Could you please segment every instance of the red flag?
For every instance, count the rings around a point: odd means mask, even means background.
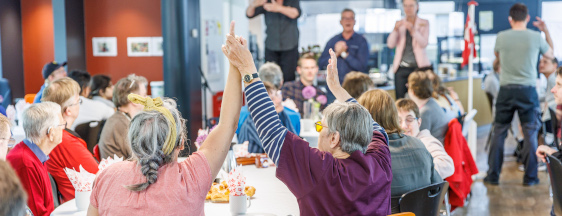
[[[467,15],[466,23],[465,25],[464,40],[465,44],[463,54],[462,52],[463,61],[461,65],[461,68],[468,64],[471,48],[473,51],[473,56],[475,57],[477,56],[475,47],[474,36],[473,32],[474,26],[471,26],[470,23],[471,18],[470,15]]]

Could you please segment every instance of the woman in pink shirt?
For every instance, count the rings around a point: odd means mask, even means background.
[[[204,215],[204,202],[213,180],[219,171],[229,149],[232,138],[236,129],[242,103],[241,76],[237,69],[231,66],[224,93],[223,103],[228,105],[221,106],[221,120],[216,128],[210,134],[198,150],[185,160],[178,163],[177,159],[179,152],[183,149],[186,138],[185,121],[177,109],[174,101],[166,98],[163,102],[160,98],[153,99],[129,95],[131,102],[145,105],[144,111],[134,117],[131,122],[128,134],[128,138],[133,154],[133,160],[116,163],[99,173],[94,183],[88,215]],[[231,33],[233,34],[233,24],[231,24]]]
[[[403,98],[407,91],[406,85],[407,83],[409,74],[419,67],[425,67],[430,66],[430,62],[427,56],[425,48],[427,47],[429,34],[429,23],[427,20],[419,18],[417,15],[419,9],[418,0],[403,0],[404,13],[407,14],[405,18],[399,21],[397,21],[394,29],[387,39],[387,46],[391,49],[396,48],[395,53],[392,70],[395,74],[395,87],[396,99]]]

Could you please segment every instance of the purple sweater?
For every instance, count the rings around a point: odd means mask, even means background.
[[[384,130],[373,120],[373,137],[365,154],[359,151],[353,152],[348,159],[335,159],[330,153],[321,151],[315,148],[311,148],[308,143],[292,133],[287,131],[280,123],[274,112],[273,104],[269,98],[261,82],[257,82],[248,86],[245,90],[251,115],[254,120],[265,150],[277,166],[276,176],[285,183],[298,200],[301,215],[390,215],[390,198],[392,174],[390,152],[388,146],[388,138]],[[347,102],[356,102],[353,98]]]

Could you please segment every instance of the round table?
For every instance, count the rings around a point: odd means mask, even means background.
[[[247,215],[278,215],[282,216],[291,215],[299,215],[299,209],[297,201],[293,194],[289,190],[286,185],[275,177],[275,167],[265,168],[257,168],[253,165],[242,166],[245,177],[246,175],[247,184],[256,188],[256,192],[254,196],[251,200],[251,205],[246,214]],[[85,216],[87,212],[85,211],[77,212],[76,205],[74,199],[73,199],[57,207],[51,215],[54,216]],[[230,215],[229,203],[214,203],[207,201],[204,207],[205,215]]]

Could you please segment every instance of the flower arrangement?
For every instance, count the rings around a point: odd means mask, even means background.
[[[199,129],[198,132],[198,137],[196,139],[195,144],[198,150],[200,148],[201,144],[205,141],[207,137],[210,133],[213,130],[217,127],[216,125],[211,128],[203,129]]]
[[[317,95],[317,91],[315,87],[311,86],[305,86],[307,87],[303,88],[302,93],[303,97],[309,101],[307,101],[303,102],[305,103],[303,106],[304,110],[303,110],[305,119],[317,119],[321,105],[325,105],[327,102],[327,97],[324,95]]]

